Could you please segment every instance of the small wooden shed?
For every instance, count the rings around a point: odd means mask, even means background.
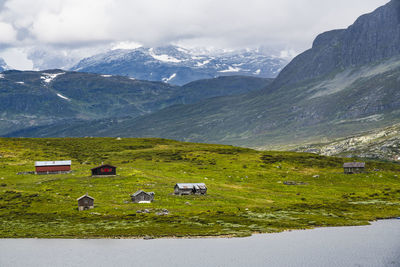
[[[78,203],[78,207],[79,211],[91,209],[95,208],[94,207],[94,198],[89,196],[90,195],[86,194],[77,199]]]
[[[91,169],[92,175],[93,176],[115,176],[116,174],[116,167],[108,164],[104,164],[102,165]]]
[[[131,196],[132,202],[137,203],[149,203],[153,202],[155,194],[153,193],[155,192],[146,192],[142,190],[139,190],[132,195]]]
[[[343,166],[345,175],[346,174],[354,174],[361,173],[365,171],[365,163],[363,162],[350,162],[348,163],[344,163]]]
[[[203,183],[177,183],[174,188],[174,194],[177,195],[187,195],[196,194],[205,195],[207,192],[207,188],[205,184]]]
[[[71,171],[71,160],[64,160],[62,161],[36,161],[35,164],[35,170],[36,174],[50,174],[67,173]]]

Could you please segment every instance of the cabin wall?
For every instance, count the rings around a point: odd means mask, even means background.
[[[365,169],[363,168],[350,167],[348,168],[344,168],[344,173],[351,174],[359,173],[363,173]]]
[[[103,167],[101,168],[97,168],[92,170],[92,174],[93,176],[110,175],[116,175],[116,168],[107,167]],[[110,170],[107,172],[105,172],[105,170]]]
[[[92,209],[95,207],[93,206],[79,206],[78,209],[80,211]]]
[[[84,210],[93,209],[94,207],[94,199],[92,199],[88,197],[85,197],[78,200],[78,210],[80,211]]]
[[[54,172],[69,171],[71,170],[71,166],[36,166],[35,168],[36,172]]]
[[[199,190],[200,194],[204,194],[203,195],[207,193],[207,189],[201,189]]]
[[[206,194],[207,190],[208,189],[199,189],[195,190],[194,194],[195,192],[195,194],[199,194],[203,195]]]
[[[136,196],[132,196],[131,198],[133,202],[137,203],[141,201],[152,201],[154,200],[154,196],[153,195],[145,194],[147,193],[142,193]]]
[[[89,198],[83,198],[79,200],[78,201],[78,205],[81,206],[94,206],[94,200]]]
[[[178,195],[187,195],[194,194],[193,190],[191,189],[183,189],[175,188],[175,194]]]

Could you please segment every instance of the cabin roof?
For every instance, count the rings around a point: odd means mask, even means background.
[[[345,168],[365,168],[365,163],[363,162],[350,162],[348,163],[344,163],[343,166]]]
[[[115,166],[108,164],[105,164],[98,166],[91,169],[92,170],[94,170],[100,168],[106,167],[117,168]]]
[[[154,192],[146,192],[142,190],[139,190],[132,195],[132,196],[136,196],[143,192],[144,193],[148,195],[154,195]]]
[[[206,185],[203,183],[177,183],[176,186],[180,189],[194,189],[192,188],[199,189],[206,189]]]
[[[87,194],[84,195],[77,199],[78,201],[86,197],[92,199],[93,200],[95,199]]]
[[[35,163],[35,167],[48,166],[70,166],[71,164],[71,160],[66,160],[62,161],[36,161]]]

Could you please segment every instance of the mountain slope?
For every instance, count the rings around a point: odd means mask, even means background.
[[[0,98],[2,105],[0,105],[1,119],[0,129],[2,133],[33,125],[44,125],[67,119],[92,119],[116,116],[137,116],[145,114],[172,104],[181,102],[175,95],[180,88],[162,83],[133,80],[125,77],[103,76],[94,74],[70,72],[59,70],[48,70],[39,72],[31,71],[9,71],[3,72],[0,81]]]
[[[239,95],[255,91],[258,91],[265,88],[273,82],[273,78],[260,78],[248,76],[222,76],[217,78],[200,80],[194,81],[183,86],[182,87],[182,102],[185,104],[190,104],[198,102],[201,100],[215,97],[226,96]]]
[[[369,14],[361,16],[353,25],[346,29],[327,32],[317,36],[312,48],[295,58],[268,87],[261,91],[253,92],[246,95],[217,98],[191,105],[173,106],[150,115],[120,122],[107,129],[102,129],[101,134],[93,130],[93,135],[156,136],[191,141],[227,143],[267,148],[296,143],[319,141],[325,138],[335,138],[393,124],[399,121],[400,103],[400,21],[400,1],[394,0]]]
[[[205,53],[196,53],[192,51],[175,46],[164,46],[166,47],[148,48],[141,47],[136,49],[126,50],[120,49],[114,50],[88,58],[82,60],[70,70],[85,72],[119,75],[127,76],[143,80],[160,81],[178,85],[182,85],[197,80],[214,78],[219,76],[236,75],[242,75],[269,78],[276,77],[280,70],[287,64],[286,60],[274,57],[268,56],[255,50],[209,54]]]
[[[55,124],[60,130],[60,123],[64,127],[76,121],[81,121],[86,125],[90,120],[127,117],[131,118],[150,113],[171,105],[187,102],[194,103],[206,98],[222,95],[240,94],[253,90],[259,90],[265,87],[272,80],[253,77],[237,76],[200,81],[185,87],[173,86],[165,83],[142,81],[126,77],[62,71],[63,70],[49,70],[40,72],[28,71],[5,71],[0,78],[0,102],[0,133],[4,134],[33,126],[34,127]]]
[[[294,150],[299,151],[319,154],[327,156],[336,156],[338,155],[348,157],[356,157],[373,158],[400,161],[400,124],[395,124],[395,125],[381,129],[377,129],[361,134],[340,139],[325,143],[305,145]]]

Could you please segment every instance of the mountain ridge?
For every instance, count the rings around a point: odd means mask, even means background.
[[[200,81],[189,85],[180,87],[161,82],[152,82],[133,79],[128,77],[96,74],[64,71],[64,70],[55,69],[42,71],[19,71],[13,70],[2,72],[0,79],[0,100],[3,104],[0,108],[0,135],[26,128],[39,126],[64,124],[82,120],[86,123],[91,120],[110,118],[122,118],[127,117],[132,118],[159,110],[165,107],[186,102],[194,103],[203,99],[223,95],[239,94],[254,90],[260,90],[270,83],[272,79],[266,79],[253,77],[237,76]],[[209,87],[205,89],[202,83],[207,83]]]
[[[152,48],[141,47],[134,49],[119,49],[113,50],[84,59],[70,69],[76,71],[127,76],[138,79],[153,81],[162,81],[177,85],[182,85],[197,80],[213,78],[220,76],[224,76],[241,75],[265,78],[274,78],[288,61],[280,58],[265,55],[257,50],[248,50],[209,54],[196,52],[176,46],[170,45],[168,46]]]

